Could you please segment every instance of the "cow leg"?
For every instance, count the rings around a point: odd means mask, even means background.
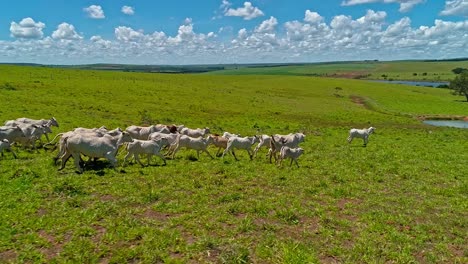
[[[251,150],[247,150],[248,154],[249,154],[250,160],[253,160],[253,152],[252,154]]]
[[[208,156],[212,159],[214,159],[209,152],[205,149],[203,150],[206,154],[207,153]]]
[[[175,155],[179,149],[179,145],[177,145],[174,149],[172,153],[172,159],[174,159]]]
[[[295,162],[297,166],[298,169],[299,167],[299,165],[297,159],[294,159]]]
[[[291,159],[290,166],[291,167],[294,160],[293,158],[289,158]]]
[[[153,154],[159,157],[164,161],[164,165],[166,165],[166,160],[164,156],[160,153],[159,152],[157,153]]]
[[[143,163],[141,161],[139,157],[139,154],[136,154],[135,152],[134,156],[135,160],[143,167],[145,167]]]
[[[60,169],[59,167],[59,171],[63,169],[64,169],[64,168],[66,164],[66,163],[71,156],[71,154],[66,152],[67,153],[63,154],[61,158],[62,158],[61,164],[62,162]]]
[[[13,154],[13,155],[16,160],[17,158],[17,156],[15,152],[10,148],[7,149]],[[2,155],[3,157],[3,153],[2,151]]]
[[[48,135],[48,133],[46,133],[44,134],[47,140],[47,142],[50,142]]]
[[[232,153],[236,161],[239,161],[236,156],[234,152],[234,151],[233,149]]]
[[[130,152],[128,152],[124,158],[122,166],[125,166],[127,159],[128,158],[133,154]]]
[[[224,158],[225,154],[229,152],[230,148],[229,146],[223,151],[222,158]]]
[[[80,162],[81,158],[80,153],[74,153],[73,155],[72,153],[74,160],[75,166],[78,171],[80,174],[83,173],[83,169],[80,165]]]

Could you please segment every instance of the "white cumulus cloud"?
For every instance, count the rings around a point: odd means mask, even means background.
[[[225,11],[225,16],[230,16],[243,17],[244,20],[250,20],[264,15],[264,14],[259,8],[252,6],[251,2],[244,2],[244,7],[240,7],[236,9],[234,9],[230,8]]]
[[[74,26],[70,24],[64,22],[63,24],[62,22],[52,34],[52,38],[55,39],[59,39],[76,40],[83,39],[83,37],[78,34],[75,30]]]
[[[143,31],[137,31],[129,27],[124,26],[120,26],[116,28],[115,27],[114,33],[117,40],[127,42],[137,41],[141,40],[144,36]]]
[[[35,22],[32,18],[28,17],[27,18],[23,18],[19,23],[13,22],[11,22],[10,29],[11,36],[17,38],[23,38],[27,39],[42,38],[43,34],[42,30],[45,28],[45,24],[41,22]]]
[[[396,3],[400,4],[399,12],[407,12],[411,10],[416,5],[424,3],[427,0],[344,0],[341,5],[344,6],[350,6],[363,4],[376,3]]]
[[[93,19],[104,19],[105,17],[104,12],[101,6],[97,5],[92,5],[90,6],[82,9],[89,15],[87,16]]]
[[[134,15],[135,13],[134,8],[130,6],[124,6],[121,8],[121,12],[127,15]]]
[[[468,1],[464,0],[447,0],[445,4],[445,8],[444,9],[440,14],[444,16],[454,16],[458,15],[466,17],[468,17]]]

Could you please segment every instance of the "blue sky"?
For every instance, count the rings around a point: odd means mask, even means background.
[[[58,0],[29,0],[25,1],[9,1],[0,10],[0,62],[29,62],[49,64],[119,63],[148,64],[252,63],[259,62],[312,62],[336,60],[355,60],[376,59],[383,60],[406,59],[439,59],[459,57],[468,57],[468,0],[272,0],[237,1],[233,0],[175,0],[171,1],[127,0],[76,0],[72,1]]]

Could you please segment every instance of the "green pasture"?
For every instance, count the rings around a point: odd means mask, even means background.
[[[386,62],[374,61],[352,62],[333,62],[309,64],[261,67],[249,67],[241,66],[219,71],[211,72],[205,74],[230,75],[284,75],[307,76],[338,77],[366,79],[383,80],[409,80],[432,81],[448,81],[456,77],[451,70],[459,67],[464,68],[468,68],[468,60],[463,61],[394,61]]]
[[[6,152],[0,159],[0,263],[389,263],[464,263],[468,262],[467,235],[468,189],[467,170],[468,130],[432,127],[422,124],[418,116],[468,116],[468,104],[448,90],[376,83],[371,81],[282,75],[173,75],[94,71],[37,67],[0,66],[0,121],[21,117],[57,119],[61,127],[54,128],[54,135],[78,127],[122,127],[151,123],[183,124],[189,127],[209,127],[213,133],[232,132],[244,135],[304,132],[307,140],[300,145],[306,152],[299,160],[300,168],[290,167],[287,161],[280,168],[268,162],[264,148],[252,162],[245,152],[237,151],[238,162],[230,155],[212,160],[203,153],[197,161],[195,151],[182,150],[164,166],[156,157],[148,168],[135,164],[109,169],[104,159],[88,166],[83,174],[76,174],[72,159],[61,172],[51,159],[57,154],[40,149],[38,153],[14,147],[19,159]],[[350,145],[346,141],[349,128],[377,127],[367,147],[362,147],[362,140],[356,139]],[[121,162],[125,151],[121,150],[117,156]],[[217,149],[210,147],[213,156]]]

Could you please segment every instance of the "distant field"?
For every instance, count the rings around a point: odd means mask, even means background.
[[[0,262],[13,263],[349,263],[468,263],[467,237],[468,187],[467,166],[468,130],[431,127],[420,123],[419,116],[467,116],[468,105],[463,98],[451,95],[449,90],[386,84],[362,80],[287,75],[279,73],[314,74],[313,67],[272,67],[278,75],[269,75],[267,69],[260,75],[178,75],[9,66],[0,66],[0,122],[20,117],[41,118],[55,117],[60,125],[53,134],[79,127],[98,127],[104,125],[111,128],[150,123],[184,124],[189,127],[209,127],[213,133],[231,132],[245,135],[302,132],[306,133],[305,153],[299,160],[300,168],[289,167],[289,161],[280,168],[267,162],[265,148],[252,162],[244,151],[237,151],[238,163],[230,155],[212,160],[203,153],[198,161],[194,151],[182,150],[165,166],[155,157],[149,167],[132,164],[112,170],[103,159],[82,174],[76,174],[72,159],[60,173],[51,158],[56,154],[42,150],[38,153],[17,149],[18,159],[6,152],[0,160]],[[379,63],[361,64],[360,71],[411,76],[413,72],[441,73],[457,66],[448,63],[443,70],[431,64],[421,67],[411,63],[405,66],[410,71],[399,70],[402,63],[389,64],[383,72]],[[351,145],[346,142],[349,128],[377,127],[367,147],[357,138]],[[330,70],[357,70],[356,65],[322,65],[319,72],[326,73]],[[125,150],[120,151],[117,158],[122,161]],[[213,156],[217,149],[210,147],[209,151]]]
[[[458,67],[464,68],[468,68],[468,60],[464,61],[440,61],[436,62],[428,61],[405,61],[383,62],[372,61],[364,62],[342,63],[323,63],[299,65],[272,67],[240,67],[236,69],[231,69],[206,73],[209,74],[237,75],[297,75],[353,78],[368,79],[405,80],[449,81],[455,77],[452,70]]]

